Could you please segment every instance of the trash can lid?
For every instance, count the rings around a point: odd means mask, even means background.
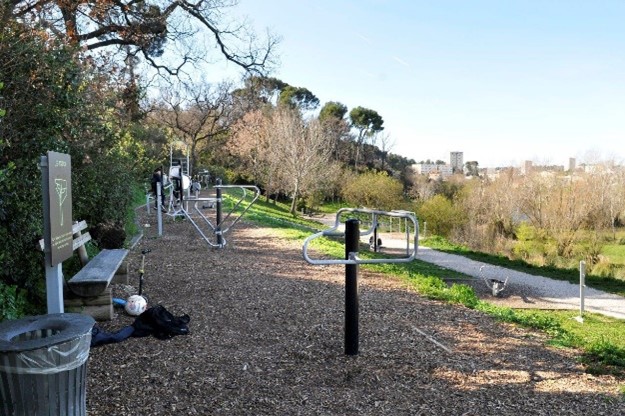
[[[0,322],[0,352],[12,352],[27,351],[46,347],[70,341],[91,332],[95,321],[92,317],[84,314],[74,313],[58,313],[27,317],[16,320],[11,320]]]

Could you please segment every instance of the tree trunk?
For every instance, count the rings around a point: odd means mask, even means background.
[[[291,205],[290,209],[290,213],[294,216],[296,212],[297,202],[299,195],[299,183],[295,183],[295,188],[293,192],[293,196]]]

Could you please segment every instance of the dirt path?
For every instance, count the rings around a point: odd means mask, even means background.
[[[146,235],[130,254],[132,270],[137,268],[141,249],[148,246],[152,251],[147,258],[145,291],[152,304],[160,303],[176,314],[189,313],[192,334],[162,341],[152,338],[132,338],[124,342],[92,349],[89,362],[88,415],[416,415],[581,415],[622,415],[623,404],[619,394],[619,381],[610,376],[588,376],[576,361],[576,352],[545,347],[542,335],[494,321],[478,312],[425,299],[405,287],[401,282],[361,270],[359,279],[360,301],[360,353],[356,356],[343,355],[344,268],[340,266],[312,266],[302,260],[301,243],[274,238],[270,230],[239,223],[225,249],[209,249],[186,221],[166,221],[164,237],[154,239],[155,226],[146,229]],[[133,321],[121,312],[114,321],[102,325],[105,330],[116,330]]]

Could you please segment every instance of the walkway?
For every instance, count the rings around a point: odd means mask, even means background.
[[[512,307],[549,309],[580,309],[580,285],[516,271],[472,260],[462,256],[445,253],[421,246],[418,250],[417,259],[477,278],[495,279],[502,280],[508,279],[505,290],[500,294],[501,299],[493,297],[492,302],[508,304]],[[585,287],[585,311],[597,313],[625,320],[625,298],[598,290]],[[483,288],[488,289],[485,282]]]
[[[420,246],[417,255],[417,259],[469,276],[474,276],[470,281],[463,277],[450,275],[447,281],[468,284],[475,288],[480,297],[492,303],[517,308],[554,309],[580,310],[580,285],[516,271],[493,265],[472,260],[462,256],[446,253]],[[584,311],[597,313],[620,319],[625,319],[625,298],[617,295],[586,287],[584,301]],[[508,280],[504,290],[496,297],[491,295],[488,287],[484,279]],[[406,240],[395,240],[384,238],[383,247],[394,249],[406,249]],[[334,226],[335,216],[324,216],[321,220],[327,227]],[[363,243],[368,241],[368,237],[362,237]]]

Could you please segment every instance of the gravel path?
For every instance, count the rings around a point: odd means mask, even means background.
[[[505,289],[496,297],[491,297],[490,301],[496,303],[503,303],[516,308],[567,309],[580,309],[580,286],[566,282],[516,271],[472,260],[462,256],[445,253],[424,247],[419,247],[417,258],[428,263],[432,263],[450,270],[476,277],[481,288],[488,290],[488,287],[484,279],[496,279],[502,281],[507,281]],[[625,320],[625,298],[598,290],[586,287],[584,291],[584,311],[593,312]]]
[[[611,375],[588,375],[578,360],[580,351],[547,347],[545,334],[502,323],[475,310],[425,299],[397,279],[362,269],[359,277],[360,347],[358,356],[346,356],[343,351],[344,319],[344,269],[339,266],[311,266],[302,259],[302,243],[278,237],[272,230],[240,222],[228,237],[228,247],[210,250],[187,221],[164,221],[164,236],[157,239],[154,218],[141,218],[147,234],[129,254],[131,285],[136,285],[141,250],[149,247],[144,290],[152,305],[162,304],[175,314],[189,313],[191,334],[163,341],[152,338],[135,338],[90,350],[87,403],[89,416],[132,415],[437,415],[622,415],[621,380]],[[101,323],[104,330],[113,331],[131,323],[134,319],[118,309],[112,322]],[[114,295],[121,298],[123,286],[115,287]]]

